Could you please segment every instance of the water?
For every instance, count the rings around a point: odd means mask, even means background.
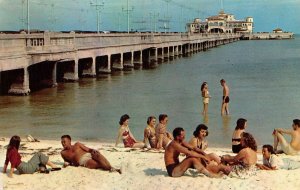
[[[299,107],[300,103],[300,90],[299,86],[300,78],[300,41],[297,37],[293,40],[263,41],[240,41],[199,53],[187,58],[176,59],[159,65],[156,69],[124,71],[112,75],[99,77],[95,79],[82,79],[77,83],[60,83],[57,88],[43,89],[26,97],[0,96],[0,119],[1,136],[9,137],[16,134],[23,137],[29,134],[41,139],[60,139],[61,134],[69,134],[76,140],[96,140],[110,142],[114,142],[117,134],[118,122],[121,115],[126,113],[131,116],[130,127],[135,137],[142,140],[147,117],[151,115],[157,116],[161,113],[169,114],[169,122],[168,127],[171,132],[174,127],[180,126],[186,129],[186,139],[189,140],[197,124],[205,122],[209,128],[209,134],[208,138],[210,146],[231,147],[231,137],[237,118],[244,117],[249,121],[247,131],[253,133],[257,140],[259,145],[266,143],[274,143],[271,135],[273,128],[291,128],[292,120],[300,117]],[[220,113],[222,90],[219,81],[222,77],[226,80],[231,90],[230,116],[222,117]],[[203,81],[208,81],[211,98],[209,106],[209,113],[207,117],[202,117],[202,100],[200,92],[200,86]]]

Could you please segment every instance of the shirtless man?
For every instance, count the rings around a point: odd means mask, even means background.
[[[65,162],[64,163],[64,167],[69,166],[67,165],[76,166],[82,166],[91,169],[101,169],[111,171],[116,171],[120,173],[122,172],[118,169],[113,168],[108,161],[99,151],[89,148],[82,144],[82,143],[78,142],[73,145],[71,143],[71,137],[68,135],[63,135],[61,138],[61,143],[64,149],[61,151],[61,155]]]
[[[165,148],[168,143],[174,138],[172,136],[167,130],[168,116],[165,114],[160,114],[159,117],[159,122],[156,127],[155,130],[156,137],[157,143],[157,149]]]
[[[222,106],[221,107],[221,115],[224,115],[226,112],[226,115],[229,115],[229,100],[230,102],[229,95],[229,87],[227,85],[225,80],[223,79],[220,80],[221,85],[223,88]]]
[[[291,155],[297,155],[300,150],[300,120],[298,119],[294,119],[293,122],[292,126],[293,130],[289,130],[280,128],[274,130],[273,134],[274,138],[274,151],[277,152],[281,152],[283,151],[286,154]],[[284,133],[290,135],[291,137],[291,141],[289,144],[286,140],[283,135]],[[278,151],[277,150],[278,142],[281,146],[282,150],[282,151]]]
[[[204,167],[200,160],[202,158],[205,162],[209,163],[209,160],[203,155],[199,153],[195,152],[197,148],[195,149],[190,145],[184,141],[185,136],[185,132],[183,128],[175,128],[173,132],[174,140],[171,141],[167,146],[165,150],[164,158],[167,171],[169,176],[172,177],[179,177],[183,175],[188,168],[194,168],[198,170],[198,172],[205,174],[206,176],[213,177],[220,177],[220,175],[209,171],[209,170]],[[181,162],[179,161],[179,157],[180,153],[184,153],[187,157]],[[216,170],[216,173],[220,171],[221,170]]]

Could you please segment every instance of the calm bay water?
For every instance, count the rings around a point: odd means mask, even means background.
[[[25,137],[28,133],[40,139],[60,139],[61,134],[69,134],[76,140],[95,140],[112,142],[116,139],[119,117],[126,112],[131,116],[130,127],[135,137],[141,140],[148,116],[154,114],[157,118],[160,113],[165,113],[169,115],[169,131],[178,126],[185,128],[188,141],[198,123],[206,123],[210,129],[208,138],[210,146],[231,147],[231,136],[238,118],[243,117],[248,120],[248,131],[254,134],[260,145],[264,143],[274,143],[271,135],[273,128],[291,128],[292,119],[300,117],[300,41],[297,35],[294,40],[260,41],[241,41],[211,49],[209,51],[197,53],[190,57],[184,57],[160,64],[156,69],[124,71],[92,79],[82,79],[77,83],[60,83],[57,88],[43,89],[26,97],[0,96],[0,136],[10,137],[15,134]],[[222,91],[219,81],[222,77],[226,80],[231,90],[230,116],[221,117],[220,110]],[[202,117],[202,100],[200,92],[200,86],[203,81],[208,81],[211,98],[209,106],[209,113],[207,117]]]

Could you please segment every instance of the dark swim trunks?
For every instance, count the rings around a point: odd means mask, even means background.
[[[226,96],[226,99],[225,96],[223,96],[222,100],[224,100],[225,97],[225,102],[225,103],[229,103],[230,99],[229,100],[229,96]]]
[[[174,169],[178,164],[174,163],[172,164],[170,164],[166,166],[167,171],[169,176],[172,177],[172,173]]]

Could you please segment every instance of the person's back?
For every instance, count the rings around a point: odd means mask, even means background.
[[[239,161],[241,161],[245,164],[249,166],[254,165],[256,164],[257,160],[257,153],[255,151],[248,147],[249,148],[243,148],[239,153],[240,157],[241,155],[241,160]]]
[[[179,156],[180,152],[175,148],[176,144],[178,144],[177,142],[173,141],[165,148],[165,151],[164,158],[166,166],[168,166],[168,165],[176,163],[177,165],[179,162]]]
[[[297,129],[293,131],[291,137],[292,135],[291,143],[290,143],[293,148],[298,151],[300,151],[300,128],[298,127]]]

